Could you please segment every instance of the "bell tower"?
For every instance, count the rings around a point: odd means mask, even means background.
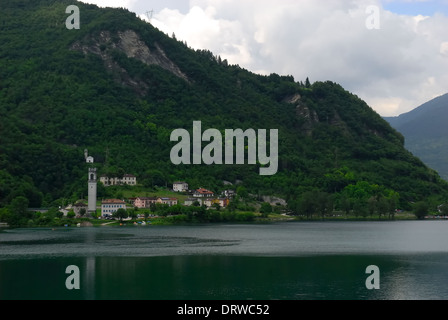
[[[88,175],[89,173],[88,180],[88,208],[87,212],[89,216],[96,212],[97,189],[97,169],[95,168],[91,168],[91,166],[88,170]]]

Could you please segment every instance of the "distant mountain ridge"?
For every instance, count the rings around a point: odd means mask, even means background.
[[[409,112],[396,117],[384,117],[390,124],[405,137],[405,146],[409,150],[423,161],[430,167],[436,170],[444,179],[448,180],[448,94],[444,94],[427,102],[413,110]]]

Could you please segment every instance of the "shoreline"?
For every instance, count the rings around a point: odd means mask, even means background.
[[[255,216],[250,220],[244,221],[236,219],[232,220],[211,221],[185,220],[176,220],[177,216],[159,217],[148,219],[117,220],[107,221],[95,218],[80,218],[71,220],[65,219],[57,223],[52,223],[44,225],[33,225],[11,226],[5,223],[0,223],[0,230],[18,228],[43,228],[92,227],[106,227],[135,226],[171,226],[180,225],[184,226],[193,225],[208,225],[228,223],[231,224],[266,224],[280,222],[304,222],[302,223],[311,222],[385,222],[408,221],[448,221],[448,217],[444,216],[427,216],[423,219],[419,219],[412,214],[408,213],[404,214],[395,215],[394,218],[373,216],[375,217],[335,216],[322,218],[318,217],[309,218],[303,217],[278,215],[266,217],[261,217]]]

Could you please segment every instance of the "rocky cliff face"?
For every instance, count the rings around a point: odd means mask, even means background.
[[[176,76],[188,82],[188,77],[181,71],[179,67],[168,58],[162,48],[156,42],[154,45],[155,49],[150,50],[148,46],[134,30],[127,30],[123,32],[119,31],[115,34],[108,31],[102,31],[95,35],[90,36],[80,41],[75,42],[70,48],[72,50],[77,50],[87,54],[94,54],[100,56],[108,70],[114,73],[116,81],[123,85],[133,88],[139,94],[144,95],[148,88],[148,84],[141,80],[131,77],[125,69],[121,67],[117,61],[112,56],[113,49],[123,53],[129,58],[133,58],[147,65],[156,65],[170,72]]]

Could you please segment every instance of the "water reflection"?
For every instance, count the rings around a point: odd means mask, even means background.
[[[0,299],[180,299],[184,300],[209,299],[302,299],[447,299],[448,267],[448,249],[445,244],[448,239],[448,224],[382,223],[305,223],[270,225],[229,225],[147,228],[81,228],[52,230],[38,229],[11,230],[0,233]],[[381,290],[368,290],[364,284],[368,275],[364,272],[369,265],[377,265],[381,271]],[[67,265],[77,265],[81,272],[81,290],[68,290],[65,286]]]

